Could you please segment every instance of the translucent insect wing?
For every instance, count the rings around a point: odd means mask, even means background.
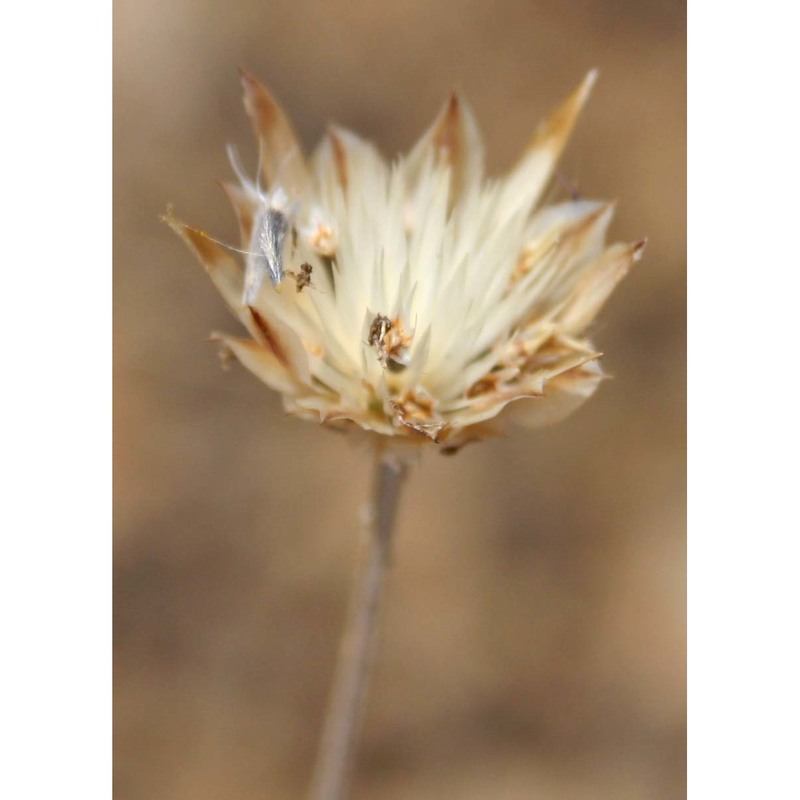
[[[248,305],[253,304],[264,281],[268,276],[273,286],[277,286],[284,278],[283,259],[283,249],[285,237],[288,227],[288,221],[285,214],[275,208],[266,208],[259,219],[257,224],[254,243],[256,252],[251,255],[247,263],[244,292],[244,303]]]
[[[277,209],[268,208],[264,216],[264,220],[258,234],[258,251],[266,260],[269,277],[274,287],[282,281],[284,276],[283,263],[283,245],[288,226],[287,216]]]

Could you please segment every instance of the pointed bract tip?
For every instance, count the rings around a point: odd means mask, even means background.
[[[159,221],[168,225],[171,229],[177,233],[181,233],[188,226],[176,217],[174,213],[174,208],[172,204],[168,204],[164,213],[158,216]]]
[[[566,143],[573,129],[578,117],[590,94],[598,74],[597,70],[592,69],[586,76],[580,84],[541,124],[528,148],[528,153],[541,147],[549,148],[559,155]]]
[[[596,68],[592,68],[587,74],[583,80],[581,86],[581,88],[587,97],[593,88],[599,76],[599,70]]]
[[[263,100],[266,96],[267,102],[272,101],[271,97],[265,88],[255,76],[243,67],[239,67],[239,72],[242,86],[244,90],[244,94],[245,104],[255,101]]]
[[[600,215],[601,219],[605,220],[606,224],[610,224],[616,213],[618,205],[618,200],[611,200],[603,203],[600,209]]]
[[[589,98],[599,75],[599,71],[596,68],[589,71],[579,85],[569,96],[563,105],[564,110],[572,115],[571,125],[574,124],[579,114]]]
[[[597,80],[599,73],[597,69],[592,69],[586,75],[578,86],[567,98],[558,110],[570,115],[573,123],[587,101]]]
[[[634,243],[631,247],[631,254],[634,262],[639,261],[643,255],[645,249],[648,242],[648,238],[646,237]]]
[[[562,233],[558,235],[553,243],[554,247],[574,236],[578,237],[577,242],[584,235],[593,230],[598,226],[605,227],[609,225],[616,209],[616,201],[599,203],[595,209],[571,221]]]
[[[454,116],[458,115],[461,101],[458,90],[454,88],[450,93],[447,102],[447,116]]]
[[[557,110],[554,115],[560,112],[573,115],[573,122],[588,100],[597,81],[600,72],[595,68],[590,70],[585,76],[578,86],[570,93],[562,104]]]
[[[341,143],[344,135],[346,135],[346,129],[337,123],[333,122],[328,122],[325,129],[326,136],[330,137],[332,140],[336,140]]]
[[[240,65],[238,68],[241,84],[245,93],[245,104],[247,104],[250,98],[259,93],[259,90],[263,91],[263,88],[257,78],[249,71],[244,67]]]
[[[616,213],[618,205],[618,200],[609,200],[607,201],[603,201],[595,214],[591,216],[597,219],[604,219],[610,222]]]
[[[240,65],[237,67],[242,83],[245,85],[250,85],[258,83],[257,79],[255,78],[253,74],[242,65]]]
[[[457,129],[461,120],[462,108],[462,100],[457,90],[454,89],[449,96],[442,114],[440,128],[440,136],[442,131],[455,130]]]
[[[616,200],[603,201],[597,211],[591,216],[597,219],[604,218],[611,219],[614,215],[616,211],[618,203]]]
[[[464,157],[465,135],[463,129],[464,118],[462,100],[458,92],[454,89],[450,94],[436,121],[432,130],[432,143],[436,161],[445,163],[452,167]]]
[[[256,77],[245,68],[240,66],[239,71],[244,92],[245,109],[262,135],[274,125],[279,114],[277,102],[269,91]]]
[[[220,188],[231,203],[235,205],[235,201],[237,200],[237,193],[242,191],[238,185],[234,182],[222,179],[218,179],[214,182]]]

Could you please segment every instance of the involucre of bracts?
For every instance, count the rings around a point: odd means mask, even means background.
[[[497,180],[484,177],[482,141],[472,112],[463,98],[453,93],[434,122],[408,154],[388,163],[371,143],[346,130],[332,126],[311,157],[306,158],[287,117],[273,96],[248,72],[242,71],[245,107],[258,139],[262,175],[251,181],[232,158],[238,181],[222,184],[238,218],[241,235],[240,255],[168,212],[166,220],[196,254],[249,337],[214,334],[223,349],[280,395],[288,413],[338,428],[368,431],[391,446],[434,445],[449,453],[469,442],[504,432],[511,422],[534,427],[563,419],[592,394],[603,377],[597,350],[585,336],[586,330],[618,282],[642,253],[644,242],[605,245],[614,204],[582,199],[541,207],[541,200],[595,77],[594,72],[541,124],[529,146],[509,173]]]

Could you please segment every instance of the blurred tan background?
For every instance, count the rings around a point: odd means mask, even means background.
[[[358,546],[357,511],[368,490],[367,456],[339,436],[283,416],[278,398],[240,368],[222,371],[207,333],[238,328],[199,265],[156,216],[172,201],[181,216],[234,243],[235,222],[214,179],[230,176],[223,146],[235,141],[251,166],[256,163],[235,66],[245,64],[279,95],[310,149],[332,119],[374,139],[391,155],[407,147],[428,124],[454,84],[465,90],[483,127],[490,170],[509,167],[544,113],[596,65],[601,78],[561,167],[586,195],[620,199],[614,239],[650,238],[648,252],[607,306],[594,337],[613,376],[585,408],[560,426],[469,447],[453,459],[427,454],[406,488],[355,799],[563,800],[685,797],[685,10],[682,3],[623,0],[560,2],[260,2],[117,0],[115,18],[115,441],[116,445],[115,678],[116,799],[120,800],[240,800],[302,798],[314,754]]]

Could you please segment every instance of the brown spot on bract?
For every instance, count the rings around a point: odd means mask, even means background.
[[[263,341],[272,351],[281,363],[288,366],[288,359],[284,350],[277,336],[262,315],[252,306],[247,307],[256,327],[263,337]]]
[[[328,134],[331,143],[336,171],[338,181],[343,190],[347,190],[349,178],[348,171],[347,153],[343,141],[334,129],[329,129]]]
[[[498,382],[497,376],[489,374],[472,385],[466,392],[466,398],[473,398],[496,390]]]

